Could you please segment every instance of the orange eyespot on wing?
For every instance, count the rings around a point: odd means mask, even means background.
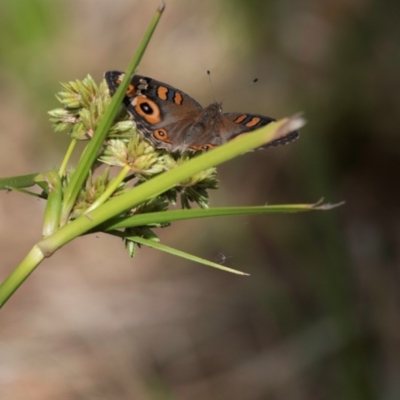
[[[134,100],[134,108],[137,114],[146,120],[149,124],[156,124],[160,122],[162,118],[161,119],[161,114],[159,106],[151,100],[145,97],[138,96]]]
[[[156,140],[168,143],[171,143],[171,141],[169,138],[168,133],[164,128],[160,128],[153,131],[153,136]]]

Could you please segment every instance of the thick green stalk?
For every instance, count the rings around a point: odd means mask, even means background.
[[[24,259],[12,273],[8,277],[0,286],[0,309],[5,303],[18,288],[40,263],[44,258],[44,256],[40,248],[36,244],[31,250]]]
[[[44,180],[47,181],[49,188],[49,192],[47,200],[46,207],[44,215],[44,220],[43,227],[42,231],[43,237],[49,236],[55,232],[59,227],[60,215],[62,207],[62,186],[60,176],[57,171],[52,171],[44,174]]]

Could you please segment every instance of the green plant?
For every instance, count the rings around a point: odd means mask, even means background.
[[[47,200],[42,233],[43,237],[31,250],[0,287],[0,307],[44,259],[69,242],[82,235],[98,232],[103,232],[124,238],[129,254],[133,257],[137,246],[145,245],[227,271],[244,275],[245,273],[187,254],[160,244],[153,230],[178,220],[244,214],[280,212],[296,212],[328,209],[332,206],[319,203],[314,205],[306,204],[252,207],[208,208],[207,190],[217,188],[215,166],[232,158],[284,136],[302,126],[304,122],[301,117],[295,116],[278,121],[211,151],[201,154],[174,156],[164,151],[156,150],[139,136],[125,113],[120,113],[120,106],[131,76],[136,69],[163,11],[163,5],[158,10],[128,68],[124,79],[115,95],[111,99],[103,81],[98,87],[90,76],[81,81],[71,82],[63,85],[63,91],[57,95],[64,107],[50,112],[51,120],[56,131],[69,130],[72,140],[60,168],[56,170],[18,177],[0,179],[0,189],[14,190],[39,196]],[[87,144],[76,167],[72,169],[67,168],[68,162],[78,140],[87,140]],[[179,196],[183,210],[168,210],[168,205],[176,203]],[[39,194],[30,193],[26,188],[37,184],[43,191]],[[116,177],[110,178],[110,168],[121,168]],[[108,165],[100,174],[95,171],[100,164]],[[200,209],[190,209],[192,203],[198,203]]]

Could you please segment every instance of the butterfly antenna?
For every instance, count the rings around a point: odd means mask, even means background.
[[[209,81],[210,88],[213,96],[213,102],[215,103],[216,101],[215,94],[212,83],[211,78],[211,74],[210,70],[207,70],[207,73]]]
[[[238,94],[240,92],[249,87],[257,82],[258,82],[258,78],[254,78],[251,82],[240,88],[233,91],[229,97],[231,97]],[[226,100],[225,99],[229,96],[225,96],[222,102]]]

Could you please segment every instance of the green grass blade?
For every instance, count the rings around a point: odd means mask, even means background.
[[[184,258],[191,261],[195,262],[218,269],[228,272],[240,275],[248,276],[249,274],[230,268],[224,266],[187,253],[156,242],[151,240],[149,240],[136,236],[127,237],[126,238],[135,242],[173,255]]]
[[[152,20],[127,70],[124,78],[120,86],[117,91],[113,96],[110,104],[105,114],[101,119],[94,135],[84,151],[76,169],[64,194],[64,201],[61,219],[61,225],[66,225],[72,208],[85,180],[97,157],[100,149],[110,129],[121,104],[130,80],[130,76],[134,73],[137,68],[154,31],[161,17],[164,7],[160,6]]]
[[[36,176],[37,178],[38,173],[33,173],[35,174],[24,175],[12,177],[0,178],[0,190],[8,190],[11,188],[22,188],[31,187],[35,185],[36,184],[35,179]]]
[[[59,176],[63,176],[65,174],[67,167],[68,163],[77,144],[77,140],[76,139],[72,139],[69,146],[67,151],[60,168],[59,171]]]
[[[130,217],[113,219],[104,224],[100,225],[96,230],[101,231],[106,231],[162,223],[200,218],[221,217],[225,216],[279,213],[291,213],[306,212],[316,210],[329,210],[343,204],[344,203],[332,204],[324,204],[318,202],[314,204],[271,205],[243,207],[220,207],[205,209],[196,209],[174,210],[150,213],[138,214]]]

